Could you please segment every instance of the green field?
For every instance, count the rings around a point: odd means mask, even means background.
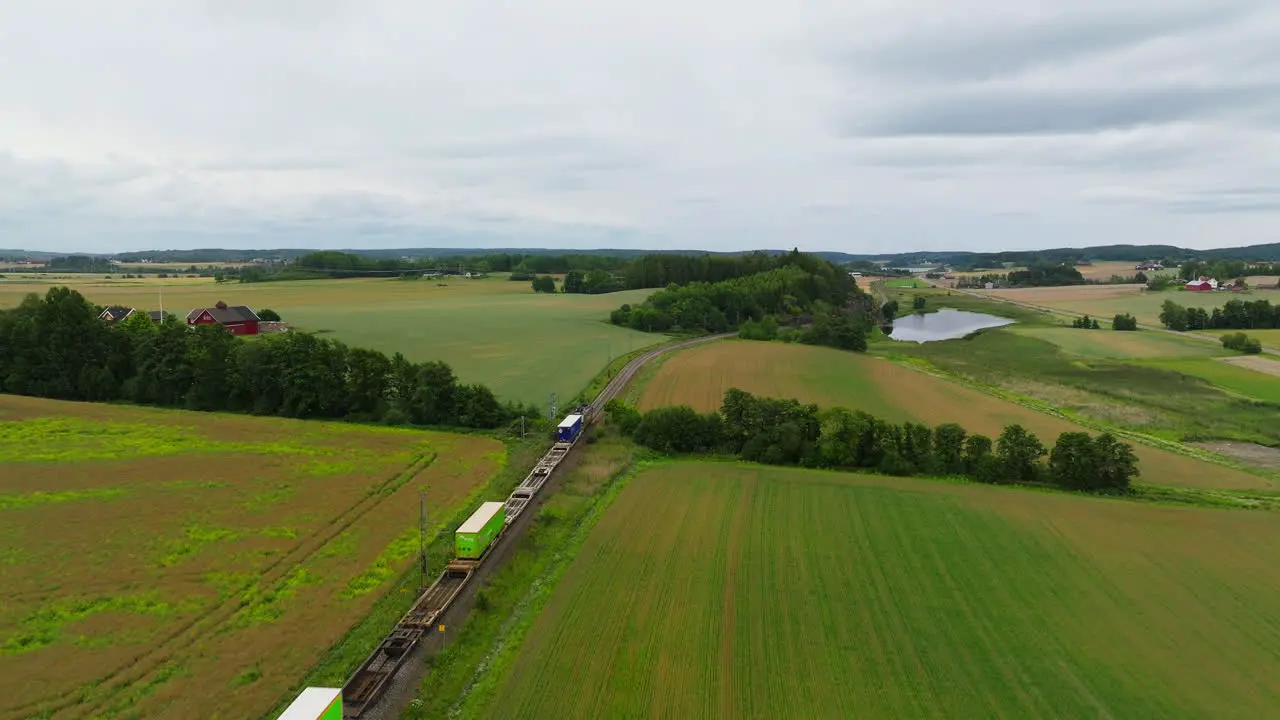
[[[1269,514],[1168,507],[988,487],[731,464],[672,463],[648,470],[632,480],[586,540],[485,707],[467,707],[463,717],[544,718],[648,717],[706,718],[989,717],[1260,718],[1280,707],[1280,593],[1276,593],[1280,527]]]
[[[1014,327],[1009,330],[1016,334],[1039,339],[1053,344],[1066,353],[1084,358],[1103,359],[1170,357],[1206,357],[1230,354],[1220,346],[1171,334],[1150,331],[1118,332],[1110,330],[1110,321],[1100,321],[1103,329],[1087,331],[1068,327]]]
[[[277,310],[285,321],[301,329],[326,332],[349,345],[369,347],[391,354],[399,351],[412,361],[444,360],[464,382],[486,384],[502,399],[546,404],[551,391],[564,403],[577,393],[614,357],[667,339],[663,336],[643,333],[608,324],[609,313],[624,303],[638,303],[652,291],[641,290],[599,295],[542,295],[533,293],[529,283],[494,277],[482,280],[442,280],[355,279],[217,284],[206,278],[105,280],[100,275],[57,279],[0,279],[0,308],[16,305],[27,292],[43,293],[52,284],[66,284],[83,293],[91,302],[158,309],[162,292],[165,310],[184,316],[191,307],[211,306],[219,301]]]
[[[600,295],[554,295],[494,293],[404,301],[376,301],[350,306],[318,305],[289,308],[288,320],[305,329],[332,331],[332,336],[353,345],[375,348],[387,353],[400,352],[412,360],[441,360],[451,365],[462,380],[487,384],[501,399],[533,402],[545,407],[550,392],[556,393],[562,405],[580,391],[611,359],[643,347],[665,341],[665,336],[639,332],[608,324],[608,313],[624,303],[638,303],[651,291],[639,290]]]
[[[1280,376],[1236,366],[1218,359],[1203,358],[1199,359],[1154,359],[1142,361],[1143,365],[1169,370],[1200,378],[1214,385],[1250,398],[1280,404]]]

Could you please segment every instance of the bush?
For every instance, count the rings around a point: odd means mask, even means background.
[[[920,295],[915,295],[913,298],[913,309],[918,311],[923,310],[926,306],[927,302],[925,297]]]
[[[743,339],[762,341],[771,341],[777,338],[779,329],[777,320],[769,315],[761,320],[748,319],[739,327],[739,337]]]
[[[1138,330],[1136,318],[1126,312],[1125,314],[1118,314],[1114,316],[1112,324],[1112,329],[1116,331],[1134,331]]]
[[[258,317],[263,321],[276,322],[281,321],[281,316],[275,311],[268,308],[264,308],[257,312]]]
[[[1248,354],[1256,354],[1260,353],[1262,348],[1260,340],[1248,337],[1244,332],[1227,333],[1220,338],[1224,348],[1234,350]]]

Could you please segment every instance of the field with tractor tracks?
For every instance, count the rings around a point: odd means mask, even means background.
[[[1280,529],[1272,514],[1185,508],[984,486],[724,463],[673,462],[652,467],[634,477],[591,531],[484,709],[469,708],[462,717],[544,718],[649,717],[1019,717],[1258,718],[1279,707],[1280,594],[1276,592]]]
[[[862,410],[895,422],[910,420],[936,425],[956,421],[970,432],[996,437],[1007,424],[1021,424],[1050,446],[1062,432],[1086,429],[1070,421],[883,358],[813,346],[731,340],[695,347],[671,356],[652,375],[640,395],[639,407],[643,410],[684,403],[704,412],[719,408],[725,391],[734,386],[757,395],[792,398],[826,407],[839,406]],[[1265,489],[1277,486],[1276,481],[1135,442],[1134,449],[1140,461],[1141,481],[1164,485],[1220,489]]]
[[[496,440],[445,433],[65,402],[0,395],[0,623],[0,719],[259,717],[276,705],[397,579],[417,553],[418,495],[424,489],[433,517],[445,517],[477,500],[471,496],[505,463],[505,448]]]

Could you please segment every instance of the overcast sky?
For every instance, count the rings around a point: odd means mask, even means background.
[[[0,3],[0,247],[89,251],[198,247],[495,247],[790,248],[860,252],[956,249],[990,250],[1118,243],[1168,243],[1201,248],[1280,241],[1280,3],[1273,0],[776,0],[399,0],[5,0]]]

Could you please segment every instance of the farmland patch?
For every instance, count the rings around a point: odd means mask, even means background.
[[[1223,355],[1227,353],[1220,346],[1164,333],[1144,331],[1130,332],[1116,332],[1109,329],[1109,319],[1099,318],[1105,329],[1094,331],[1084,331],[1072,328],[1034,327],[1012,326],[1008,331],[1021,335],[1037,338],[1054,344],[1065,352],[1079,357],[1107,359],[1120,358],[1181,357],[1203,357]]]
[[[733,386],[758,395],[796,398],[804,402],[862,410],[895,422],[916,421],[935,425],[956,421],[971,432],[996,437],[1007,424],[1019,423],[1050,444],[1063,432],[1082,430],[1077,424],[899,364],[866,355],[810,346],[725,340],[684,350],[664,363],[641,394],[641,409],[684,403],[704,412],[718,409],[725,391]],[[1267,479],[1145,445],[1135,444],[1144,483],[1227,489],[1268,488],[1273,484]]]
[[[457,508],[503,464],[503,446],[490,439],[444,433],[61,402],[0,396],[3,420],[27,419],[0,432],[0,559],[5,579],[0,605],[0,719],[23,718],[42,713],[53,718],[137,716],[196,717],[216,706],[229,716],[250,717],[266,712],[379,597],[409,562],[403,536],[417,527],[417,495],[422,489],[442,517]],[[224,689],[241,680],[230,701]],[[253,668],[252,683],[241,676]]]
[[[463,717],[929,717],[1261,717],[1280,702],[1280,690],[1272,680],[1280,665],[1272,649],[1280,643],[1280,598],[1273,592],[1280,528],[1268,514],[1169,507],[967,485],[729,464],[676,463],[647,471],[634,479],[595,527],[532,629],[488,707]]]

